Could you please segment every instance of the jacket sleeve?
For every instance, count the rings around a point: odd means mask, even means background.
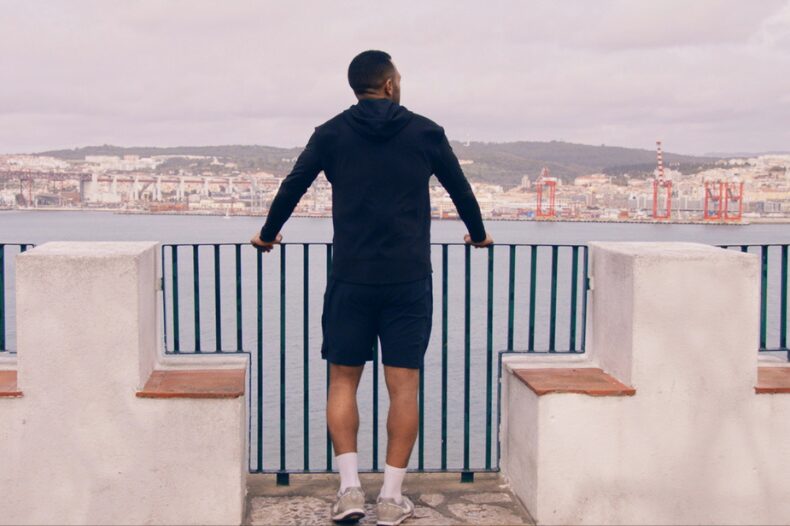
[[[485,240],[486,234],[478,202],[468,181],[465,176],[445,134],[444,129],[440,127],[441,137],[438,146],[434,152],[433,171],[439,181],[449,194],[457,210],[460,217],[464,222],[473,241],[478,242]]]
[[[268,242],[273,241],[301,198],[323,168],[317,129],[310,138],[302,153],[298,157],[292,170],[282,182],[272,203],[264,225],[261,229],[260,236],[261,240]]]

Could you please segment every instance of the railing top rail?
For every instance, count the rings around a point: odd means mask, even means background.
[[[493,246],[540,247],[586,247],[588,243],[494,243]],[[176,243],[162,243],[163,246],[171,247],[192,246],[243,246],[249,244],[249,242],[209,242],[189,243],[180,242]],[[739,243],[715,243],[711,246],[723,247],[740,247],[744,246],[753,247],[777,247],[790,246],[790,242],[786,243]],[[279,243],[282,245],[305,246],[303,245],[332,245],[332,241],[306,241],[302,242],[287,242]],[[431,246],[465,246],[464,242],[431,242]],[[0,244],[13,245],[17,243],[0,243]],[[29,243],[18,243],[20,245],[32,245]]]
[[[586,247],[588,243],[562,243],[558,244],[544,243],[494,243],[493,246],[538,247]],[[209,242],[189,243],[180,242],[176,243],[162,243],[162,246],[171,247],[218,246],[243,246],[249,244],[249,242]],[[745,246],[752,247],[781,247],[790,246],[790,242],[786,243],[717,243],[712,245],[723,248],[733,248]],[[332,241],[307,241],[303,242],[288,242],[280,243],[283,245],[302,246],[309,245],[332,245]],[[8,242],[0,241],[0,246],[35,246],[35,243],[15,242]],[[431,242],[431,246],[465,246],[464,242]]]
[[[765,247],[780,246],[778,247],[790,246],[790,242],[786,243],[733,243],[719,244],[715,244],[715,246],[722,247],[739,247],[743,246],[754,247]]]
[[[198,243],[163,243],[162,246],[173,247],[179,247],[184,246],[188,247],[201,246],[242,246],[250,244],[249,242],[218,242],[214,243],[208,242],[202,242]],[[540,247],[583,247],[588,246],[584,243],[576,244],[524,243],[494,243],[493,246],[520,246],[529,247],[533,246]],[[325,241],[321,242],[315,241],[309,241],[307,242],[284,242],[279,244],[284,245],[301,246],[308,245],[332,245],[332,241]],[[465,246],[467,243],[459,242],[431,242],[431,246]]]

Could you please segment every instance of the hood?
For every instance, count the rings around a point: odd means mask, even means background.
[[[353,130],[361,135],[375,141],[386,141],[395,135],[409,123],[414,114],[405,107],[395,103],[388,99],[363,99],[343,112],[343,117]]]

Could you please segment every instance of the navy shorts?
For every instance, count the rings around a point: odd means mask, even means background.
[[[330,277],[324,296],[322,322],[323,341],[321,351],[322,357],[332,363],[351,366],[360,366],[373,359],[373,348],[377,337],[381,342],[381,361],[384,365],[409,368],[418,368],[422,366],[431,331],[433,308],[432,276],[420,280],[403,283],[377,285],[361,284],[339,281]]]

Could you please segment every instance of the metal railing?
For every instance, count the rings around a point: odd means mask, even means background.
[[[718,245],[722,248],[755,254],[759,256],[761,262],[760,283],[760,325],[759,352],[786,352],[790,363],[790,349],[787,344],[788,314],[788,249],[790,245],[786,244],[744,244],[742,245]]]
[[[246,244],[169,244],[162,247],[163,289],[165,312],[165,347],[170,354],[250,352],[252,365],[250,393],[251,437],[250,471],[276,473],[285,481],[289,473],[332,470],[332,449],[323,416],[328,369],[320,375],[310,374],[318,355],[321,294],[332,265],[332,245],[325,243],[290,243],[265,256]],[[496,471],[497,424],[495,348],[550,353],[583,353],[585,338],[587,247],[580,245],[499,245],[481,250],[453,243],[432,245],[434,277],[442,301],[435,305],[434,318],[438,318],[420,378],[418,439],[412,468],[421,471],[460,471],[464,480],[471,480],[475,471]],[[361,441],[360,452],[370,456],[369,470],[380,470],[382,463],[379,441],[384,398],[379,391],[379,349],[374,348],[374,360],[361,389],[370,389],[370,398],[360,397],[360,410],[370,411],[369,439]],[[323,434],[319,462],[315,462],[316,432]],[[276,419],[263,418],[267,412],[276,415]],[[518,255],[524,255],[526,264],[519,264]],[[503,317],[493,316],[502,308]]]
[[[250,392],[250,472],[276,472],[282,481],[289,473],[332,470],[332,451],[323,416],[328,370],[315,371],[320,335],[321,296],[332,261],[332,245],[325,243],[285,244],[270,254],[262,255],[247,244],[165,244],[161,251],[165,347],[167,353],[249,353],[251,359]],[[434,331],[420,380],[418,442],[412,468],[419,470],[459,471],[468,480],[475,471],[497,470],[497,373],[494,369],[495,350],[556,353],[584,353],[587,279],[587,247],[580,245],[501,245],[477,251],[460,244],[433,244],[432,251],[436,295]],[[760,352],[787,352],[788,298],[788,244],[738,244],[719,247],[757,254],[761,261],[760,302]],[[379,440],[386,414],[386,390],[379,392],[378,349],[374,349],[374,368],[367,368],[361,385],[360,410],[373,416],[361,425],[360,454],[368,458],[367,469],[379,471],[383,462]],[[35,246],[30,243],[0,243],[0,353],[14,353],[13,296],[14,255]]]
[[[13,280],[14,273],[13,256],[17,253],[21,253],[34,246],[32,243],[0,243],[0,353],[12,353],[14,337],[13,315],[14,313],[13,288],[9,285]]]

